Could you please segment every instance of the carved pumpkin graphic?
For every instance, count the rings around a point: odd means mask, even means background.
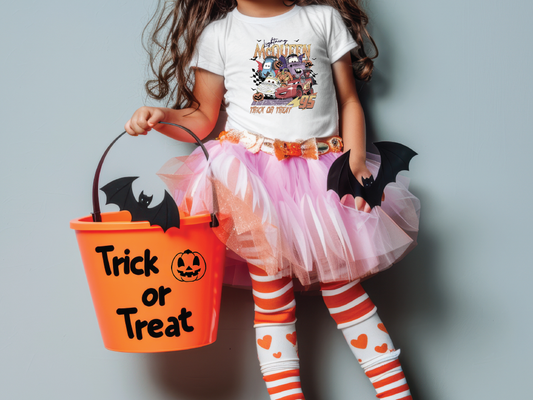
[[[282,86],[286,86],[289,81],[293,80],[293,78],[288,69],[285,69],[279,73],[277,77],[282,85]]]
[[[206,265],[205,260],[200,253],[189,250],[186,250],[182,253],[177,253],[173,260],[171,267],[173,275],[178,281],[187,282],[199,281],[204,275],[206,271]]]
[[[280,69],[282,65],[282,64],[280,60],[276,60],[278,61],[275,61],[274,66],[275,69]]]
[[[253,100],[256,101],[262,101],[264,99],[264,95],[261,93],[258,92],[253,95]]]

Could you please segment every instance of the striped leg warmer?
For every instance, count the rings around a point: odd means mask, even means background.
[[[401,351],[395,349],[386,329],[377,314],[377,309],[358,281],[325,284],[321,285],[323,298],[330,313],[342,332],[353,353],[358,360],[376,390],[378,399],[395,400],[412,400],[398,357]]]
[[[271,400],[305,400],[301,389],[295,323],[295,302],[291,277],[281,277],[281,275],[269,276],[261,269],[249,264],[249,269],[252,280],[252,285],[255,308],[254,326],[256,330],[256,342],[260,366]]]

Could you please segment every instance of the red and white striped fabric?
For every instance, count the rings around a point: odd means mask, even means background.
[[[363,321],[376,313],[377,309],[363,288],[358,280],[350,282],[342,282],[321,284],[323,299],[330,313],[337,324],[340,330]]]
[[[400,352],[395,349],[388,333],[377,314],[377,309],[372,302],[358,281],[329,284],[322,284],[322,295],[330,313],[342,331],[352,351],[376,390],[378,399],[395,400],[412,400],[409,389],[398,358]]]
[[[401,366],[399,360],[395,358],[373,366],[365,370],[366,375],[367,375],[375,388],[379,399],[394,400],[413,400]]]
[[[279,274],[274,276],[268,276],[265,271],[253,265],[249,265],[249,269],[252,280],[252,290],[255,306],[255,315],[254,320],[256,332],[256,343],[259,361],[271,400],[304,400],[300,384],[298,351],[295,324],[295,304],[292,279],[288,277],[283,277]]]
[[[269,276],[260,268],[249,265],[255,308],[256,341],[259,361],[271,400],[303,400],[300,382],[295,325],[295,304],[292,279],[281,275]],[[343,333],[351,349],[376,389],[378,398],[389,400],[412,400],[398,357],[400,352],[394,349],[391,339],[379,317],[375,306],[362,287],[359,281],[321,284],[323,297],[330,313]]]
[[[284,371],[272,374],[266,375],[264,377],[271,400],[304,400],[304,398],[301,390],[299,369]]]
[[[296,305],[294,297],[292,278],[288,277],[282,277],[280,274],[272,276],[268,276],[264,270],[253,265],[249,264],[249,269],[252,280],[252,291],[255,307],[255,315],[254,322],[256,326],[270,324],[277,325],[294,323],[296,319],[295,316],[295,309]]]

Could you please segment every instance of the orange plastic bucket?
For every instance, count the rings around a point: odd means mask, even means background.
[[[98,321],[105,347],[110,350],[126,352],[157,352],[189,349],[210,344],[216,341],[223,274],[224,254],[225,247],[212,232],[210,215],[181,218],[181,229],[172,228],[164,232],[160,227],[152,226],[147,222],[131,222],[128,211],[102,214],[103,222],[93,222],[91,216],[71,221],[70,225],[75,231]]]
[[[100,160],[93,184],[93,215],[70,221],[70,227],[75,231],[100,329],[105,347],[110,350],[125,352],[159,352],[189,349],[211,344],[216,340],[222,287],[225,246],[214,234],[211,226],[216,226],[216,217],[209,214],[179,218],[178,227],[162,228],[147,221],[133,221],[129,211],[100,213],[97,194],[99,175],[104,158],[118,137],[108,148]]]

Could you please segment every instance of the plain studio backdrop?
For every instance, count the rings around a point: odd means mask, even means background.
[[[420,153],[411,163],[412,191],[423,201],[419,246],[398,265],[364,283],[402,355],[401,359],[416,400],[525,399],[530,396],[532,318],[531,212],[532,130],[532,3],[524,0],[499,1],[489,0],[377,0],[369,1],[371,29],[381,52],[373,81],[360,89],[367,117],[369,141],[392,140],[404,143]],[[120,132],[134,110],[147,102],[142,86],[147,75],[147,58],[141,46],[141,33],[155,5],[155,0],[28,1],[4,1],[0,6],[2,181],[0,296],[0,399],[109,400],[232,400],[269,399],[257,365],[252,324],[253,308],[250,291],[227,288],[223,291],[219,338],[215,344],[195,350],[157,354],[131,354],[108,351],[103,346],[74,233],[69,227],[69,220],[90,214],[92,176],[101,153]],[[298,323],[303,386],[307,400],[374,399],[373,390],[318,296],[298,296]],[[154,133],[142,138],[124,137],[112,150],[103,171],[102,183],[121,176],[141,175],[153,192],[162,193],[155,173],[169,157],[188,154],[193,148]]]

